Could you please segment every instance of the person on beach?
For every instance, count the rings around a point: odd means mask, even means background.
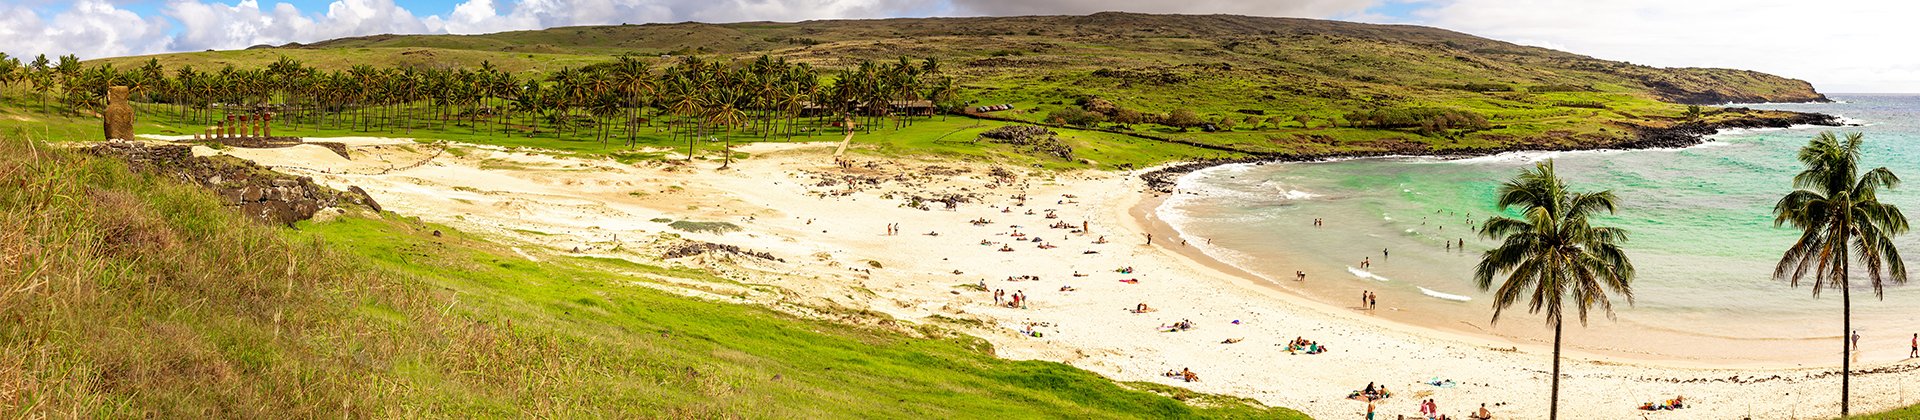
[[[1475,414],[1469,416],[1470,419],[1477,420],[1492,420],[1492,415],[1486,407],[1485,403],[1481,403],[1480,407]]]
[[[1363,293],[1361,301],[1362,305],[1361,306],[1362,310],[1366,308],[1370,295],[1370,291],[1363,290]]]
[[[1376,405],[1373,401],[1369,400],[1367,404],[1366,413],[1366,420],[1374,420],[1375,418]]]
[[[1371,310],[1377,309],[1377,294],[1369,294],[1368,301],[1368,309]]]
[[[1385,261],[1389,256],[1388,249],[1384,248],[1383,249],[1383,261]]]
[[[1004,289],[996,289],[993,293],[994,303],[996,306],[1002,304],[1005,294]]]
[[[1145,233],[1146,239],[1146,245],[1151,245],[1153,236],[1151,233],[1147,233],[1146,235]]]
[[[1360,264],[1362,269],[1369,269],[1370,267],[1370,257],[1364,257],[1362,263]]]
[[[1861,337],[1857,329],[1854,329],[1851,335],[1851,347],[1855,352],[1859,351],[1858,343]]]
[[[1910,353],[1910,358],[1920,358],[1920,333],[1916,333],[1913,337],[1912,342]]]
[[[1306,277],[1306,274],[1302,271],[1296,271],[1296,281],[1304,281]]]

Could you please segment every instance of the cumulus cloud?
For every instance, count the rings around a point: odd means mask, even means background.
[[[1891,91],[1920,93],[1920,56],[1903,53],[1912,49],[1905,42],[1920,38],[1920,25],[1912,25],[1911,17],[1920,15],[1920,3],[1900,1],[1861,1],[1812,3],[1784,0],[1695,1],[1648,0],[1442,0],[1414,14],[1414,22],[1515,42],[1564,50],[1592,56],[1658,66],[1723,67],[1750,69],[1812,81],[1823,92]]]
[[[0,5],[0,51],[17,56],[78,54],[84,57],[118,56],[164,50],[168,44],[168,22],[158,17],[143,17],[100,0],[80,0],[72,3],[63,11],[49,15],[43,15],[24,5]]]
[[[1312,17],[1344,16],[1360,13],[1380,2],[1376,0],[1186,0],[1182,1],[1156,0],[1065,0],[1045,1],[1023,0],[952,0],[955,9],[963,13],[1000,16],[1009,15],[1080,15],[1108,11],[1124,11],[1149,13],[1196,14],[1233,14],[1259,16]]]
[[[289,42],[308,42],[350,36],[390,33],[407,34],[434,32],[427,22],[390,0],[339,0],[332,2],[324,13],[307,14],[288,3],[277,3],[270,9],[263,9],[256,0],[244,0],[231,5],[190,0],[175,0],[168,3],[161,13],[181,23],[183,29],[173,37],[171,49],[178,51],[243,48],[263,44],[277,45]]]

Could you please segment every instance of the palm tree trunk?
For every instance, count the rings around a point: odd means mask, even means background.
[[[1557,419],[1558,398],[1560,378],[1562,325],[1562,320],[1556,319],[1554,323],[1555,334],[1554,337],[1554,349],[1551,388],[1551,399],[1550,404],[1549,419]]]
[[[1851,321],[1850,288],[1847,281],[1848,266],[1847,262],[1841,262],[1841,284],[1843,299],[1843,332],[1842,336],[1843,346],[1842,383],[1841,418],[1847,418],[1849,414],[1850,372],[1850,360],[1853,351],[1851,337]]]

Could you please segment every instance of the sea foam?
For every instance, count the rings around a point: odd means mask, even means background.
[[[1390,281],[1388,278],[1380,276],[1365,270],[1349,266],[1346,270],[1351,274],[1362,279],[1369,279],[1383,282]]]
[[[1464,302],[1469,301],[1473,298],[1466,296],[1450,294],[1416,286],[1423,294],[1427,296],[1445,300]]]

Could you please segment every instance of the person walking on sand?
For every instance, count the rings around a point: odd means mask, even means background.
[[[1858,343],[1860,339],[1860,334],[1856,328],[1852,333],[1850,338],[1851,340],[1851,347],[1855,352],[1859,352],[1859,347]]]
[[[1153,236],[1150,232],[1145,234],[1146,238],[1146,245],[1151,245]]]
[[[1366,420],[1374,420],[1376,408],[1374,400],[1369,399],[1367,404],[1366,413]]]
[[[1910,358],[1920,358],[1920,333],[1916,333],[1913,337],[1912,342],[1910,353]]]

